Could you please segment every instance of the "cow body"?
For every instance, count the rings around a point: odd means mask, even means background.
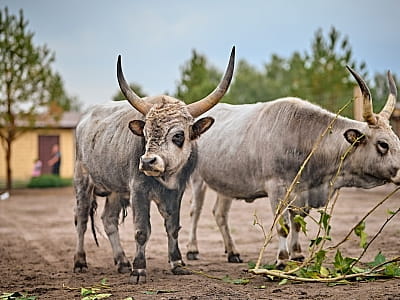
[[[376,125],[340,117],[306,101],[296,98],[285,98],[269,102],[244,105],[219,104],[207,113],[219,122],[199,141],[199,158],[198,165],[192,177],[193,189],[193,199],[191,209],[192,220],[187,255],[189,259],[196,259],[198,254],[196,233],[198,220],[203,203],[206,185],[217,192],[217,200],[213,212],[223,237],[229,262],[242,262],[230,234],[227,219],[232,199],[242,199],[249,201],[262,197],[269,197],[274,213],[280,200],[284,199],[286,192],[316,141],[327,128],[332,120],[336,120],[329,133],[323,138],[319,147],[307,164],[291,196],[296,198],[293,206],[307,210],[325,205],[329,195],[342,187],[351,187],[370,188],[390,182],[400,185],[400,141],[390,127],[388,121],[382,116],[378,115]],[[290,223],[291,240],[289,247],[286,246],[287,231],[277,226],[280,241],[277,259],[278,265],[284,265],[287,259],[303,259],[298,239],[299,225],[293,221],[296,212],[289,210],[284,215],[285,228]],[[354,141],[354,146],[345,159],[338,174],[341,159]]]
[[[155,201],[161,214],[165,220],[165,226],[168,238],[168,256],[173,274],[190,274],[184,267],[178,244],[178,234],[180,227],[180,206],[185,187],[197,161],[197,150],[196,139],[212,125],[214,120],[208,117],[195,121],[196,117],[202,114],[216,104],[228,89],[233,74],[234,52],[233,48],[226,73],[217,88],[209,95],[197,102],[187,105],[183,102],[170,96],[164,95],[143,99],[138,97],[129,87],[123,76],[119,58],[117,69],[119,83],[122,91],[129,100],[93,106],[82,118],[76,129],[76,160],[74,182],[77,202],[75,214],[75,223],[77,231],[77,246],[74,258],[74,271],[83,271],[87,269],[84,241],[88,218],[92,216],[96,205],[96,196],[107,196],[102,221],[112,247],[115,263],[119,272],[131,272],[131,281],[139,282],[140,278],[146,278],[146,267],[145,248],[151,232],[150,215],[150,202]],[[132,266],[128,260],[121,245],[118,230],[118,224],[121,211],[126,209],[131,204],[135,228],[136,254]]]

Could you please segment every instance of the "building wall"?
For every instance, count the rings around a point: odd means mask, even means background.
[[[12,153],[11,164],[13,180],[30,180],[35,159],[37,159],[39,155],[38,151],[39,147],[38,143],[39,139],[39,135],[58,135],[60,139],[60,150],[62,158],[60,172],[60,177],[72,178],[74,169],[75,153],[74,129],[35,129],[28,132],[19,137],[12,145]],[[3,147],[0,147],[0,181],[5,181],[6,173],[5,153]],[[43,162],[44,164],[48,162]]]

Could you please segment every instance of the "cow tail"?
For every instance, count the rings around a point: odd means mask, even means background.
[[[120,224],[124,223],[125,219],[126,218],[128,214],[127,209],[129,205],[130,204],[129,199],[121,198],[121,203],[120,201],[122,208],[122,220]]]
[[[97,203],[95,195],[92,196],[92,201],[91,201],[89,213],[91,224],[92,233],[96,244],[99,247],[98,239],[97,238],[95,226],[94,220],[94,216],[96,212],[97,208]]]

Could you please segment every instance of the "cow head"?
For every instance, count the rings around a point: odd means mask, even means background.
[[[343,134],[349,143],[355,143],[357,155],[353,156],[350,160],[354,161],[355,166],[358,166],[360,178],[363,182],[363,187],[370,187],[379,185],[390,182],[400,185],[400,142],[399,138],[393,131],[389,123],[390,117],[395,107],[397,94],[397,90],[393,78],[388,71],[389,90],[390,89],[388,98],[384,107],[381,112],[377,114],[373,112],[372,99],[371,94],[364,80],[353,70],[349,67],[347,67],[356,80],[361,90],[363,98],[363,115],[366,125],[361,131],[358,129],[349,129]]]
[[[214,121],[214,119],[210,117],[200,119],[195,122],[195,118],[206,112],[219,102],[228,89],[233,75],[235,51],[235,47],[233,47],[225,74],[216,89],[204,98],[191,104],[187,105],[182,101],[166,95],[151,97],[147,99],[143,99],[136,95],[130,88],[126,81],[122,72],[120,55],[118,58],[117,69],[118,81],[122,92],[133,107],[145,116],[144,120],[132,120],[129,124],[130,130],[135,134],[145,138],[145,153],[140,157],[139,170],[148,176],[153,176],[167,187],[172,188],[176,187],[176,179],[173,175],[177,173],[187,162],[192,152],[193,140],[197,139],[201,134],[210,128]]]

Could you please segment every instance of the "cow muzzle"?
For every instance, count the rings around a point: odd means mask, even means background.
[[[154,177],[160,176],[164,173],[165,169],[165,165],[163,160],[160,156],[156,155],[144,155],[140,158],[139,169],[139,170],[148,176],[156,176]]]
[[[397,174],[393,177],[391,179],[392,182],[397,185],[400,185],[400,168],[398,171],[397,169]]]

